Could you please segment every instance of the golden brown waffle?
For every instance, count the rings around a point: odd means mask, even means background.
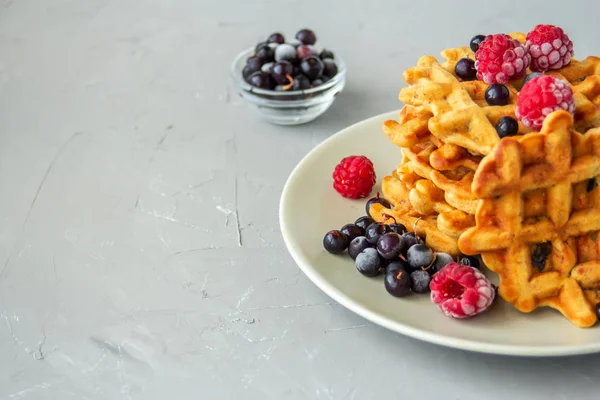
[[[475,216],[476,226],[468,229],[459,238],[459,249],[466,254],[481,254],[486,265],[500,276],[500,295],[522,312],[529,312],[540,306],[549,306],[557,309],[576,325],[583,327],[591,326],[597,321],[594,306],[595,291],[600,288],[600,196],[595,178],[600,174],[600,128],[589,130],[584,136],[573,129],[573,117],[565,111],[557,111],[546,117],[541,132],[502,140],[489,155],[482,160],[473,180],[473,193],[481,198]],[[549,253],[547,258],[539,256],[546,247]]]
[[[517,94],[523,84],[523,78],[507,85],[510,93],[509,103],[504,106],[489,106],[485,100],[486,83],[478,81],[461,82],[454,75],[455,64],[463,57],[475,58],[469,47],[443,50],[441,64],[432,56],[422,57],[416,66],[407,70],[402,77],[410,85],[400,90],[399,99],[405,103],[397,121],[385,121],[383,131],[391,141],[402,148],[402,161],[395,172],[383,182],[384,196],[390,199],[394,209],[385,209],[379,205],[372,206],[371,215],[381,221],[388,213],[410,228],[418,220],[417,231],[433,249],[457,255],[460,251],[469,254],[481,253],[486,264],[501,276],[500,294],[522,311],[530,311],[540,306],[554,306],[578,326],[590,326],[596,319],[593,307],[600,302],[600,235],[600,189],[595,189],[595,177],[600,174],[600,132],[596,128],[600,127],[600,57],[589,57],[582,61],[574,60],[566,67],[549,73],[568,82],[574,93],[576,107],[574,120],[562,111],[548,118],[541,133],[534,133],[519,122],[518,136],[500,140],[494,127],[502,116],[515,116]],[[539,261],[532,263],[531,252],[539,253],[545,246],[552,250],[542,268],[536,269]],[[525,34],[515,33],[512,37],[525,43]]]

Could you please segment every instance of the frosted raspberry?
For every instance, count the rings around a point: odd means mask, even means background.
[[[558,110],[566,110],[573,115],[575,108],[575,103],[572,90],[567,83],[559,79],[549,75],[541,75],[527,82],[518,95],[516,111],[515,113],[518,119],[526,126],[539,131],[546,116],[551,113]]]
[[[494,35],[488,35],[479,46],[479,48],[475,54],[476,61],[474,66],[477,70],[477,78],[488,84],[506,84],[509,80],[522,77],[530,64],[531,58],[528,52],[528,48],[509,36],[504,34],[496,34]]]
[[[448,316],[460,319],[474,316],[486,310],[492,303],[495,297],[493,286],[485,276],[475,268],[454,262],[448,264],[435,274],[434,274],[430,285],[432,301]]]
[[[531,70],[541,72],[548,70],[561,68],[569,64],[574,54],[572,41],[568,37],[561,28],[551,25],[544,25],[540,24],[528,33],[526,39],[526,45],[529,46],[529,52],[531,56]]]
[[[335,167],[333,174],[334,186],[335,190],[344,197],[354,199],[363,198],[369,195],[376,181],[376,176],[372,162],[366,156],[348,156],[341,160],[339,164]]]

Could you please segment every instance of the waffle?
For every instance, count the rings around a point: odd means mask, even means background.
[[[473,180],[473,193],[481,198],[475,216],[476,226],[466,230],[459,238],[459,249],[466,254],[481,254],[486,265],[500,276],[499,291],[502,297],[522,312],[529,312],[540,306],[549,306],[558,310],[577,326],[588,327],[596,322],[595,304],[596,290],[600,288],[600,193],[596,181],[600,171],[600,128],[590,129],[584,136],[573,129],[574,121],[571,115],[564,111],[556,111],[545,118],[541,132],[502,140],[491,153],[482,160]],[[534,205],[527,206],[529,199]]]
[[[399,99],[405,103],[397,121],[384,121],[383,130],[389,140],[402,148],[402,160],[396,171],[383,182],[384,196],[392,201],[393,210],[375,204],[370,212],[378,222],[390,215],[408,227],[416,226],[416,230],[434,250],[454,254],[481,254],[486,265],[500,276],[500,295],[521,311],[528,312],[544,305],[557,309],[578,326],[591,326],[596,320],[595,307],[600,301],[600,193],[596,181],[600,171],[600,57],[589,57],[581,61],[573,59],[568,66],[548,73],[568,82],[573,91],[576,105],[574,118],[564,112],[555,113],[546,118],[542,132],[535,132],[519,123],[518,136],[500,140],[494,127],[502,116],[514,116],[518,91],[522,88],[523,79],[515,80],[506,85],[511,96],[506,106],[488,106],[484,96],[488,85],[479,81],[460,82],[454,75],[454,66],[462,57],[475,58],[469,47],[443,50],[441,64],[432,56],[423,57],[402,75],[409,86],[400,90]],[[510,34],[522,43],[526,40],[523,33]],[[542,262],[544,251],[549,255]]]

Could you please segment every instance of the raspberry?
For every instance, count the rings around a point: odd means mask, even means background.
[[[488,84],[505,84],[511,79],[519,78],[523,76],[531,61],[531,57],[528,53],[528,48],[516,40],[507,35],[500,34],[488,35],[481,43],[475,55],[476,60],[475,67],[477,70],[477,78]]]
[[[354,199],[363,198],[369,195],[376,181],[376,176],[372,162],[366,156],[348,156],[341,160],[339,164],[335,167],[333,174],[334,181],[333,185],[336,191],[344,197]]]
[[[486,310],[492,303],[495,297],[494,289],[488,279],[479,271],[472,267],[453,262],[448,264],[435,274],[434,274],[430,285],[432,301],[448,316],[460,319],[474,316]]]
[[[573,114],[575,109],[575,103],[572,90],[567,83],[559,79],[549,75],[542,75],[527,82],[518,95],[516,111],[515,113],[524,125],[539,131],[546,116],[552,112],[559,110],[565,110]]]
[[[544,25],[540,24],[528,33],[526,39],[526,45],[529,46],[529,52],[531,56],[531,63],[530,70],[540,72],[553,69],[558,69],[569,64],[574,54],[573,49],[573,43],[561,28],[551,25]]]

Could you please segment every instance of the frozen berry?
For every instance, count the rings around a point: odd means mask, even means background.
[[[488,104],[494,106],[503,106],[508,104],[509,100],[510,93],[507,87],[501,84],[493,84],[488,87],[485,92],[485,99]]]
[[[279,84],[285,85],[290,83],[290,79],[293,72],[293,67],[291,63],[287,61],[280,61],[273,64],[271,75],[274,80]]]
[[[319,79],[324,83],[325,83],[331,79],[325,75],[322,75],[322,76],[317,79]]]
[[[477,72],[475,68],[475,62],[468,58],[462,58],[456,63],[455,68],[455,74],[464,81],[470,81],[475,79]]]
[[[364,231],[366,231],[366,228],[370,225],[375,222],[371,217],[367,216],[361,216],[363,217],[359,217],[355,222],[355,226],[356,225]]]
[[[407,232],[402,235],[405,242],[406,248],[407,250],[418,243],[418,239],[414,232]]]
[[[250,73],[252,73],[261,70],[261,68],[263,64],[263,62],[259,57],[255,56],[250,56],[247,60],[246,65],[249,69]]]
[[[306,45],[312,45],[317,41],[316,36],[314,32],[308,29],[303,29],[298,32],[297,31],[296,37],[299,41]]]
[[[386,273],[391,273],[398,270],[407,271],[408,269],[407,263],[403,260],[402,259],[398,259],[391,262],[387,265],[385,269]]]
[[[391,232],[389,226],[383,223],[379,223],[375,222],[367,227],[365,231],[365,236],[369,242],[373,245],[377,244],[381,236],[385,235],[387,233]]]
[[[409,294],[411,290],[411,282],[410,277],[407,271],[402,269],[399,269],[392,272],[386,274],[384,282],[385,287],[388,293],[396,297],[401,297],[405,296]]]
[[[276,85],[274,89],[276,92],[280,92],[285,91],[289,89],[288,85]]]
[[[433,251],[429,247],[424,244],[416,244],[408,249],[406,258],[410,269],[412,270],[423,269],[427,268],[432,264],[433,260]]]
[[[274,62],[270,62],[262,65],[261,70],[262,71],[265,73],[270,74],[275,63]]]
[[[477,35],[473,37],[470,42],[470,47],[473,52],[476,52],[479,48],[480,43],[484,40],[486,36],[484,35]]]
[[[389,227],[393,233],[394,232],[395,232],[401,235],[403,235],[406,231],[406,226],[400,223],[391,223],[390,225],[389,223]]]
[[[255,71],[248,79],[248,81],[251,85],[261,89],[265,89],[269,90],[275,88],[275,82],[271,79],[270,75],[265,73],[261,71]]]
[[[476,257],[472,256],[463,256],[465,257],[461,258],[459,262],[460,264],[470,266],[477,269],[480,269],[480,263],[478,259]]]
[[[323,74],[331,78],[335,76],[338,72],[338,68],[335,62],[331,59],[325,59],[323,60],[324,68]]]
[[[547,258],[550,256],[552,249],[552,244],[548,241],[549,242],[539,243],[535,244],[531,253],[531,264],[535,267],[540,271],[544,270]]]
[[[282,44],[285,42],[285,38],[284,37],[281,33],[277,32],[270,35],[267,41],[269,43],[275,43]]]
[[[333,174],[333,185],[336,191],[344,197],[353,199],[364,198],[370,194],[376,181],[376,176],[372,162],[365,156],[354,155],[343,158],[335,168]]]
[[[242,75],[244,79],[244,80],[248,81],[248,80],[250,76],[254,71],[250,70],[252,69],[247,65],[245,65],[242,71]]]
[[[313,80],[311,83],[311,87],[317,87],[323,84],[323,81],[322,80],[317,78],[318,79]]]
[[[272,42],[274,43],[268,43],[268,46],[275,51],[275,50],[279,45],[280,44],[276,43]]]
[[[475,56],[476,60],[475,65],[477,72],[477,78],[488,84],[506,84],[509,80],[519,78],[523,76],[530,63],[531,57],[528,53],[527,48],[518,41],[505,34],[496,34],[494,35],[488,35],[480,44]]]
[[[562,29],[556,26],[539,24],[527,34],[526,40],[526,44],[529,48],[529,53],[531,56],[531,70],[540,72],[548,70],[558,69],[569,64],[574,54],[572,42]]]
[[[358,236],[351,241],[348,246],[348,253],[354,261],[358,255],[365,249],[369,248],[374,246],[367,241],[366,237],[362,236]]]
[[[281,44],[275,49],[274,54],[275,61],[288,61],[294,63],[297,59],[297,55],[295,47],[289,44]]]
[[[294,76],[293,81],[292,90],[302,90],[309,89],[311,84],[310,80],[305,76],[301,74]]]
[[[572,90],[566,82],[549,75],[543,75],[529,81],[523,87],[517,98],[516,116],[524,125],[539,131],[546,116],[551,113],[558,110],[565,110],[574,115],[575,107],[575,103]]]
[[[364,275],[370,277],[378,275],[382,271],[383,267],[383,262],[378,253],[376,249],[372,248],[366,248],[356,257],[355,262],[356,267],[359,272]]]
[[[394,232],[390,232],[381,236],[377,242],[377,250],[381,256],[385,259],[390,260],[397,258],[403,250],[405,245],[403,240],[401,236]]]
[[[452,256],[446,253],[441,252],[437,252],[436,254],[435,252],[435,258],[433,266],[428,270],[429,273],[434,274],[436,273],[448,264],[454,262],[454,260]]]
[[[428,272],[421,270],[415,270],[410,274],[411,286],[412,291],[416,293],[424,293],[429,292],[429,285],[431,280],[431,276]]]
[[[343,233],[337,230],[334,230],[327,232],[323,239],[323,246],[329,253],[334,254],[339,254],[343,252],[347,248],[349,241],[347,236]]]
[[[323,60],[328,58],[329,59],[335,59],[334,54],[332,51],[325,49],[323,49],[319,55],[319,57]]]
[[[274,50],[270,47],[267,45],[265,45],[256,51],[255,55],[264,63],[269,62],[273,62],[274,60]]]
[[[348,236],[349,240],[351,241],[355,238],[359,236],[363,236],[365,232],[363,232],[365,231],[354,224],[346,224],[340,230],[340,231]]]
[[[448,316],[455,318],[466,318],[474,316],[482,312],[490,306],[494,298],[494,291],[489,281],[481,272],[474,268],[453,262],[447,265],[432,277],[430,285],[432,302],[437,305],[442,312]]]
[[[531,80],[538,77],[542,75],[542,73],[538,72],[533,72],[527,75],[526,76],[523,81],[523,85],[524,85]]]
[[[365,207],[366,213],[368,215],[370,215],[370,209],[373,204],[380,204],[384,207],[387,208],[391,208],[391,204],[385,199],[381,197],[379,192],[377,192],[375,197],[372,198],[368,200]]]
[[[297,53],[297,57],[299,60],[303,60],[303,59],[308,57],[312,55],[313,54],[312,51],[309,46],[303,45],[301,45],[296,48]]]
[[[255,53],[259,51],[262,48],[268,46],[268,43],[265,42],[261,42],[257,44],[254,51],[255,51]]]
[[[495,127],[498,135],[502,138],[509,136],[513,136],[517,134],[519,126],[517,121],[513,118],[509,116],[501,117]]]
[[[315,79],[322,75],[324,69],[324,65],[322,60],[315,56],[309,56],[301,61],[300,66],[303,74],[310,79]]]

